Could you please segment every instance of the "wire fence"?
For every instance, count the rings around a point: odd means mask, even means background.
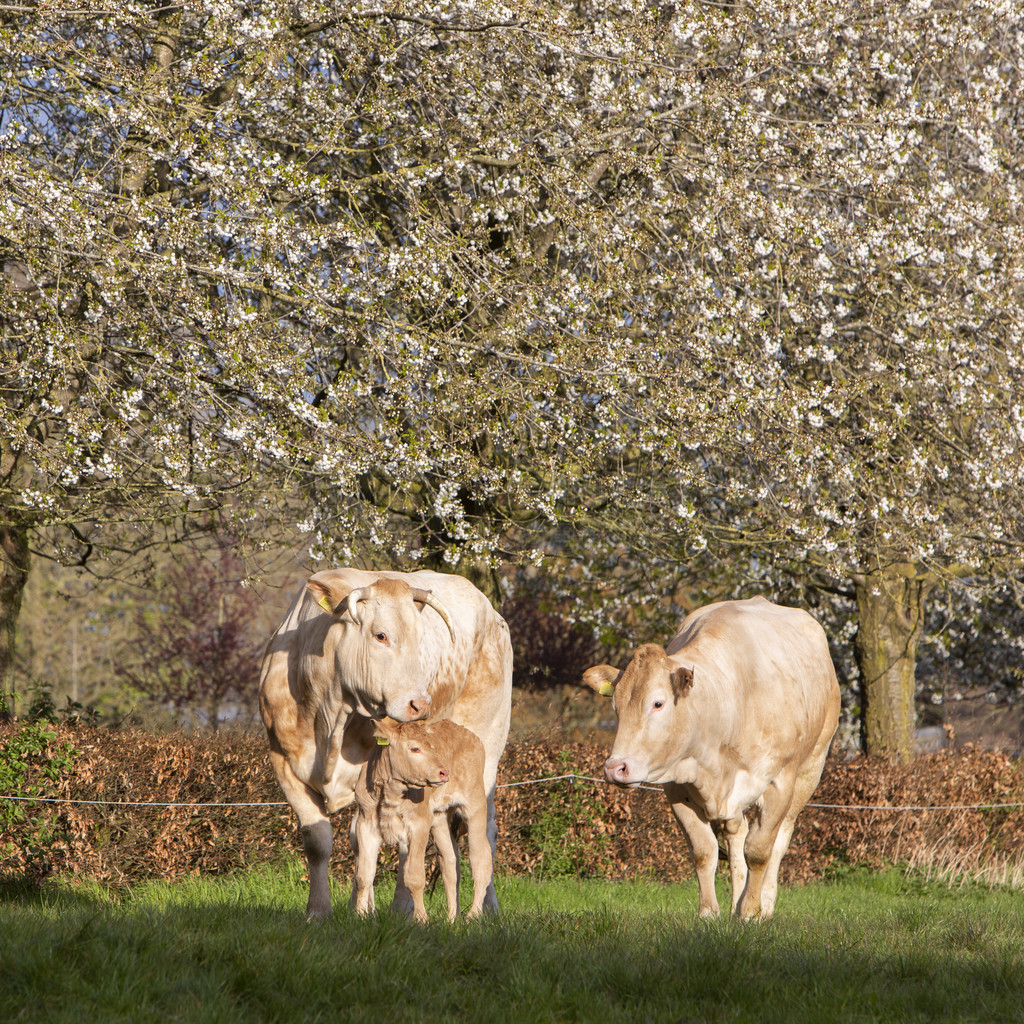
[[[101,806],[119,808],[169,808],[192,809],[282,808],[290,806],[285,801],[243,802],[172,802],[93,800],[59,797],[0,795],[0,800],[27,803],[42,803],[84,806]],[[1024,803],[994,803],[937,805],[829,804],[809,802],[804,806],[810,809],[865,812],[910,812],[1008,810],[1024,807]],[[573,773],[500,784],[495,788],[505,789],[550,783],[567,780],[605,784],[605,780]],[[660,791],[662,787],[641,785],[634,788],[650,791]]]

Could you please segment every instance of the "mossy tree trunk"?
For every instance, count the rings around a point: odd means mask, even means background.
[[[877,567],[868,573],[855,576],[858,624],[855,646],[855,655],[861,678],[862,698],[862,733],[865,753],[905,762],[912,758],[915,726],[915,669],[924,616],[925,601],[934,583],[930,576],[919,574],[909,562]]]
[[[0,694],[14,693],[14,656],[17,625],[30,564],[29,533],[26,528],[16,523],[0,524]]]

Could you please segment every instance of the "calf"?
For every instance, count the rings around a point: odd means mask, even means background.
[[[425,881],[425,857],[428,835],[432,835],[439,854],[450,922],[458,916],[458,857],[453,834],[461,823],[467,828],[473,899],[467,918],[479,916],[492,878],[492,855],[487,833],[488,803],[484,780],[485,750],[475,733],[449,720],[401,723],[383,719],[374,724],[378,744],[363,767],[355,788],[356,812],[350,833],[356,857],[355,879],[350,904],[360,916],[374,911],[373,886],[381,844],[399,847],[398,885],[392,909],[412,916],[424,924],[428,919],[423,900]]]

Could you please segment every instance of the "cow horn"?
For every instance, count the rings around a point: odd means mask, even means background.
[[[359,622],[356,607],[359,602],[366,599],[370,596],[368,588],[355,588],[348,593],[339,604],[334,613],[340,617],[347,610],[355,621]]]
[[[453,645],[456,639],[454,625],[450,615],[445,607],[433,596],[431,591],[426,589],[413,589],[412,594],[413,601],[430,607],[438,613],[448,627]]]

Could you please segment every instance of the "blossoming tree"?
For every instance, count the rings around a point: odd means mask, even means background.
[[[233,509],[240,536],[298,519],[315,559],[347,559],[377,548],[389,558],[480,574],[498,562],[584,537],[591,553],[617,547],[669,580],[693,557],[750,557],[856,594],[869,749],[904,756],[910,749],[914,650],[928,588],[965,575],[977,581],[1020,576],[1022,407],[1021,298],[1021,30],[1013,3],[843,4],[829,0],[751,6],[535,0],[245,5],[228,0],[203,7],[122,5],[116,10],[10,8],[3,16],[3,370],[3,611],[10,632],[31,536],[46,536],[76,558],[120,523],[121,542],[215,505]]]

